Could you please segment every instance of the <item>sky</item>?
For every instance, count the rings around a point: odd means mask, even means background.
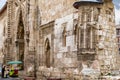
[[[6,0],[0,0],[0,8],[5,4]]]
[[[115,6],[115,16],[116,24],[119,24],[120,22],[120,0],[113,0],[113,2]],[[0,10],[4,4],[5,4],[6,0],[0,0]]]
[[[120,0],[113,0],[113,2],[115,6],[115,16],[116,24],[120,24]]]

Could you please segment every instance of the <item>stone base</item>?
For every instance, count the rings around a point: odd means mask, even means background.
[[[76,73],[69,70],[56,69],[52,70],[48,69],[43,69],[37,72],[37,80],[48,80],[46,79],[50,80],[48,79],[55,80],[53,79],[58,80],[82,80],[82,75],[79,73],[76,74]]]

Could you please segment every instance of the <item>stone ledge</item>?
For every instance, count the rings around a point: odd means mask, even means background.
[[[24,77],[24,80],[35,80],[35,77]]]

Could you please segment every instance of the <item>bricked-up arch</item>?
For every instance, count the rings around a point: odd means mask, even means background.
[[[73,24],[74,32],[73,30],[74,38],[74,43],[77,44],[77,39],[78,29],[77,31],[78,27],[78,20],[76,19],[73,20]]]
[[[22,16],[22,11],[20,11],[19,21],[17,31],[17,46],[16,46],[18,50],[17,54],[17,58],[18,60],[23,62],[21,66],[21,69],[24,69],[24,26]]]
[[[50,51],[51,47],[50,49],[50,43],[48,38],[46,38],[45,43],[45,53],[46,61],[45,59],[46,67],[50,68],[48,67],[52,66],[50,64]]]

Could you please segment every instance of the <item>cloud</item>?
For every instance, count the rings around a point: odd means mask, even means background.
[[[113,2],[115,6],[115,18],[116,24],[120,24],[120,0],[113,0]]]
[[[113,0],[114,6],[115,4],[116,9],[120,9],[120,0]]]
[[[120,9],[115,8],[115,18],[116,24],[119,24],[120,22]]]

